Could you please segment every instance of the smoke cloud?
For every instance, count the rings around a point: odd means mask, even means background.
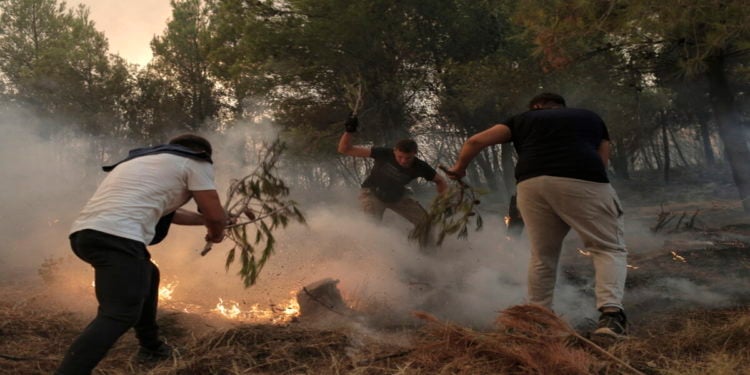
[[[28,113],[18,110],[0,109],[0,127],[4,133],[0,140],[0,157],[4,160],[0,167],[0,189],[2,193],[3,223],[0,229],[4,244],[0,249],[0,269],[3,275],[22,274],[34,269],[47,258],[62,254],[67,246],[66,238],[70,223],[93,190],[97,181],[80,161],[88,160],[89,151],[85,139],[72,139],[64,144],[55,140],[65,136],[59,133],[53,134],[54,124],[44,123]]]
[[[409,320],[412,311],[420,310],[457,323],[483,328],[490,327],[501,309],[525,302],[528,245],[525,241],[509,242],[505,241],[501,214],[484,212],[485,228],[479,232],[470,231],[468,240],[449,239],[431,257],[420,253],[417,245],[406,238],[411,224],[389,211],[382,223],[376,223],[359,210],[355,186],[329,192],[335,199],[321,200],[319,196],[306,197],[306,192],[296,189],[292,192],[308,220],[306,227],[292,222],[287,229],[277,233],[277,248],[254,286],[244,289],[235,263],[225,272],[226,253],[230,247],[229,243],[218,244],[206,257],[200,256],[205,230],[201,227],[173,226],[164,242],[149,249],[162,274],[162,285],[175,284],[173,299],[207,308],[215,306],[219,299],[237,301],[242,307],[283,303],[304,286],[324,278],[337,279],[346,301],[356,308],[380,313],[381,322],[398,324]],[[0,253],[0,280],[20,279],[53,281],[61,300],[73,300],[87,312],[93,312],[96,305],[91,287],[93,272],[90,267],[73,256],[67,240],[70,225],[105,174],[92,148],[93,139],[55,130],[55,124],[38,120],[27,113],[5,109],[0,116],[4,136],[0,140],[0,154],[5,161],[0,168],[4,224],[0,229],[5,241]],[[246,123],[209,136],[214,145],[218,187],[222,197],[230,179],[244,176],[254,168],[255,143],[275,139],[278,131],[270,124]],[[575,323],[596,317],[591,278],[583,285],[567,280],[561,271],[556,296],[556,311]],[[684,279],[665,280],[643,287],[629,299],[653,299],[655,295],[679,295],[710,305],[720,304],[726,297],[709,289],[699,288]],[[642,235],[649,230],[629,222],[625,238],[634,254],[664,242],[660,237]],[[571,258],[581,258],[575,251],[579,241],[573,233],[567,239],[564,252]],[[429,204],[429,196],[420,198],[423,204]]]

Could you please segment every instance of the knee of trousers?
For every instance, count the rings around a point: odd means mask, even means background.
[[[123,305],[111,306],[103,306],[99,308],[98,316],[113,320],[128,326],[134,326],[139,321],[143,307],[143,303],[138,304]]]

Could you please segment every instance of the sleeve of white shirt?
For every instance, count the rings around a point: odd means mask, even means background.
[[[189,159],[185,166],[187,174],[187,184],[188,190],[193,191],[216,190],[216,186],[214,180],[214,174],[213,165],[207,162],[200,161]]]

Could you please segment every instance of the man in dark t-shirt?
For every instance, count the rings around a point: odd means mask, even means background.
[[[438,193],[444,192],[447,187],[446,181],[427,163],[416,157],[418,149],[415,141],[408,139],[399,141],[394,148],[352,146],[352,138],[357,129],[358,121],[356,117],[350,117],[346,122],[345,126],[346,130],[341,137],[338,147],[338,152],[345,155],[359,157],[370,157],[374,159],[374,165],[368,176],[362,184],[359,200],[365,212],[381,221],[385,209],[390,209],[406,219],[416,225],[426,218],[426,212],[422,206],[407,193],[406,184],[419,177],[435,183]]]
[[[559,258],[563,240],[571,228],[576,231],[594,260],[596,307],[601,313],[598,325],[591,337],[617,338],[626,334],[627,324],[622,304],[627,267],[627,252],[623,238],[623,213],[617,194],[609,183],[606,172],[610,148],[609,134],[603,120],[594,112],[583,109],[566,108],[564,99],[557,94],[545,93],[532,99],[528,110],[469,138],[463,146],[455,164],[447,173],[450,178],[462,178],[469,163],[482,149],[491,145],[512,141],[518,154],[516,169],[518,207],[527,229],[531,247],[528,282],[529,302],[552,307]]]

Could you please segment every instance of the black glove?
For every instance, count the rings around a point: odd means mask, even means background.
[[[353,133],[357,131],[358,123],[358,119],[356,115],[351,115],[351,113],[345,122],[345,131],[349,133]]]

